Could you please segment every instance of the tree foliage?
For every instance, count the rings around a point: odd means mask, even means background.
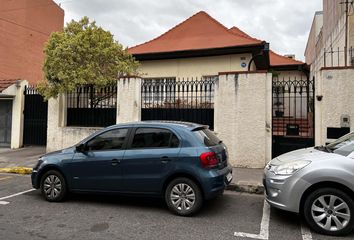
[[[123,46],[113,39],[113,35],[109,32],[97,26],[95,22],[91,22],[85,17],[77,22],[73,20],[67,24],[63,31],[52,33],[44,49],[45,59],[43,69],[46,79],[39,84],[37,88],[42,95],[47,99],[51,97],[56,97],[61,93],[74,90],[77,86],[88,85],[99,87],[115,84],[117,79],[121,76],[135,74],[137,70],[138,64]]]

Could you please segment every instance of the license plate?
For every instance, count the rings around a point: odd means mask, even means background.
[[[227,181],[230,182],[231,182],[232,178],[233,178],[232,173],[228,173],[226,177]]]

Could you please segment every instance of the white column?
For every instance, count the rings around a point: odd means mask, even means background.
[[[214,121],[215,131],[223,142],[228,146],[230,162],[234,166],[240,167],[263,168],[267,162],[271,159],[271,123],[272,119],[271,110],[271,84],[272,78],[270,73],[239,73],[237,74],[228,74],[219,76],[219,82],[216,88],[215,99]]]
[[[141,121],[141,84],[142,80],[138,77],[127,77],[125,78],[121,78],[118,80],[117,109],[117,123],[123,123],[137,121]]]

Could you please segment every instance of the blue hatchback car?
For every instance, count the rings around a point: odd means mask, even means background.
[[[33,188],[40,189],[45,199],[54,202],[63,200],[68,192],[92,192],[163,196],[168,206],[175,214],[187,216],[196,212],[201,208],[204,200],[210,199],[222,194],[225,188],[232,181],[232,169],[228,162],[227,147],[205,126],[193,123],[175,122],[150,121],[125,124],[120,124],[108,127],[93,134],[75,146],[59,151],[47,154],[40,158],[37,165],[33,168],[32,179]]]

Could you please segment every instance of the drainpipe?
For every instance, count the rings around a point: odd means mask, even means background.
[[[251,68],[251,64],[254,62],[255,58],[259,57],[263,57],[265,52],[269,52],[269,43],[267,43],[265,42],[263,50],[262,48],[259,53],[253,56],[249,62],[248,67],[248,72],[249,72]],[[269,67],[269,56],[268,58],[267,64]]]

